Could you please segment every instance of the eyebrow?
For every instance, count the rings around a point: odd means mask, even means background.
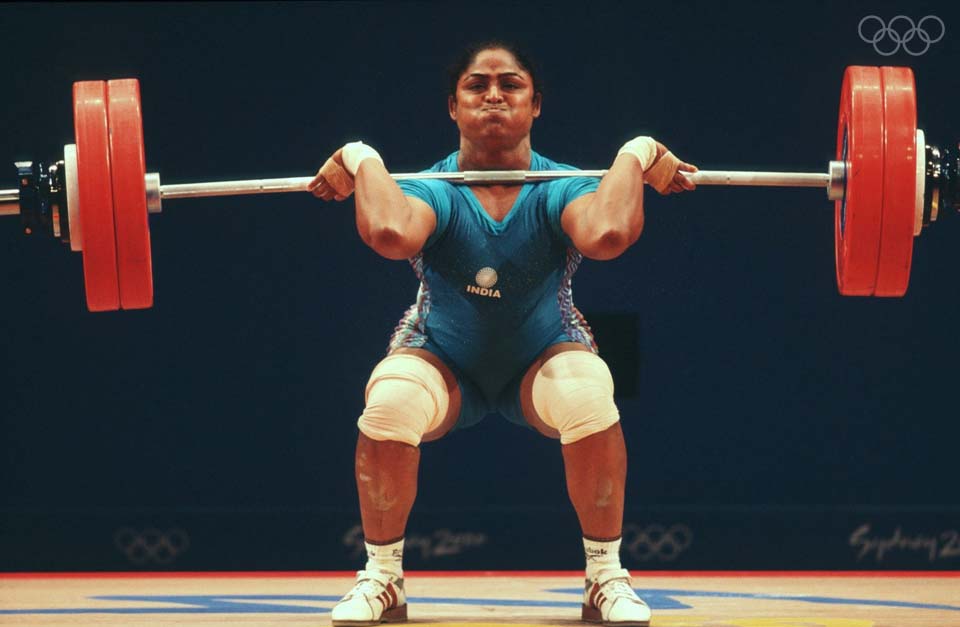
[[[515,77],[526,81],[526,78],[521,74],[517,72],[506,72],[495,75],[500,78],[505,77]],[[464,79],[468,79],[476,77],[481,78],[486,78],[491,75],[477,72],[474,72],[467,75]]]

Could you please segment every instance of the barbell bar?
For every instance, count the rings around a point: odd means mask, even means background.
[[[145,175],[145,183],[149,193],[151,187],[159,191],[155,195],[159,200],[298,192],[306,191],[312,176],[264,179],[257,179],[160,185],[157,172]],[[696,185],[761,186],[788,187],[820,187],[828,189],[828,199],[834,200],[842,196],[843,163],[831,162],[831,173],[764,172],[748,171],[701,171],[683,174]],[[608,169],[588,170],[545,170],[541,171],[509,170],[397,173],[389,174],[395,180],[440,180],[455,184],[482,185],[535,183],[564,178],[603,178]],[[20,189],[0,189],[0,205],[4,205],[0,215],[17,215]],[[160,213],[160,204],[155,201],[148,205],[149,213]]]
[[[20,187],[0,190],[0,215],[20,215],[26,232],[48,231],[83,254],[88,309],[92,311],[147,308],[153,303],[152,266],[147,214],[161,212],[161,200],[305,191],[313,176],[161,185],[159,173],[145,173],[139,83],[135,78],[106,81],[83,81],[74,84],[74,118],[77,143],[65,146],[63,159],[50,165],[29,161],[16,162]],[[916,128],[916,100],[913,74],[909,68],[851,66],[845,71],[842,88],[836,154],[825,173],[725,171],[704,170],[684,174],[696,185],[801,187],[824,188],[835,203],[835,241],[838,290],[844,295],[903,296],[908,284],[913,238],[939,216],[942,205],[960,209],[960,159],[955,151],[928,145],[923,131]],[[442,180],[455,184],[478,185],[538,183],[565,177],[603,177],[608,170],[496,171],[391,173],[394,180]]]

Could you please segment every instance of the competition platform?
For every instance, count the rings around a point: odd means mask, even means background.
[[[226,625],[289,626],[329,626],[332,606],[353,584],[353,572],[252,572],[194,573],[0,573],[0,625],[63,626],[83,625],[192,626]],[[921,572],[775,571],[635,571],[633,586],[653,609],[652,627],[960,627],[960,571]],[[582,572],[494,572],[478,571],[406,572],[410,621],[418,627],[488,627],[494,625],[578,625],[583,591]]]

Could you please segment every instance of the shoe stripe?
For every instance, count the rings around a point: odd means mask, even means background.
[[[398,606],[398,596],[396,591],[392,583],[386,586],[386,591],[391,599],[390,607]]]
[[[376,598],[382,605],[384,609],[389,608],[389,595],[384,591],[379,594]]]
[[[589,596],[590,605],[599,608],[599,606],[597,602],[597,598],[599,593],[599,585],[594,584]]]

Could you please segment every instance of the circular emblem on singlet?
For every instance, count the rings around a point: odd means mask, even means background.
[[[498,277],[497,272],[492,268],[488,267],[484,267],[476,273],[475,281],[478,286],[484,288],[489,288],[496,284]]]

